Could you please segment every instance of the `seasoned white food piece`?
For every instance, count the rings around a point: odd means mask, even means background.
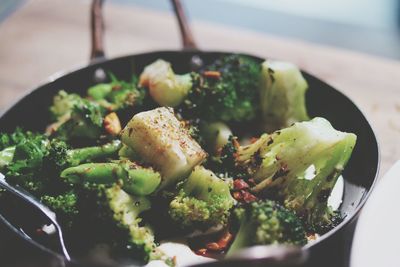
[[[121,133],[122,142],[136,152],[141,159],[161,172],[162,180],[159,189],[172,185],[187,177],[195,166],[199,164],[206,158],[206,154],[200,146],[189,134],[187,130],[175,116],[171,108],[162,107],[152,110],[136,114],[128,123]]]

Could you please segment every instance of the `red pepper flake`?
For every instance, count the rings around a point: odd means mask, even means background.
[[[207,254],[207,249],[206,248],[202,248],[195,251],[195,252],[197,255],[204,256]]]
[[[232,193],[233,197],[234,198],[238,201],[241,201],[243,198],[241,191],[236,191]]]
[[[226,249],[226,248],[231,242],[233,238],[233,236],[229,231],[225,231],[224,233],[218,242],[217,242],[219,246],[222,250]]]
[[[221,73],[217,71],[204,71],[203,75],[208,78],[220,79],[219,78],[221,77]]]
[[[236,149],[239,149],[240,145],[240,144],[237,139],[238,138],[233,138],[232,141],[233,144]]]
[[[122,86],[118,84],[119,85],[114,85],[112,88],[113,91],[117,91],[121,89],[122,87]]]
[[[212,242],[207,244],[206,243],[206,247],[208,250],[215,251],[220,251],[221,249],[218,243],[214,242]]]
[[[220,251],[225,250],[232,240],[233,239],[233,235],[228,231],[224,231],[219,240],[215,242],[211,242],[206,244],[206,248],[211,251]]]
[[[41,228],[37,228],[36,231],[37,234],[39,235],[43,235],[44,233],[44,232]]]
[[[234,188],[236,190],[240,190],[249,188],[249,185],[242,179],[238,179],[234,180],[234,184],[233,182]]]
[[[247,203],[253,202],[257,200],[257,197],[251,193],[247,191],[242,190],[241,192],[242,194],[243,200]]]

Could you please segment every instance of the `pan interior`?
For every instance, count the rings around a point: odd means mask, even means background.
[[[376,138],[368,122],[360,110],[355,106],[353,102],[341,93],[325,83],[311,75],[303,73],[310,86],[306,97],[308,112],[311,117],[319,116],[328,119],[337,130],[356,133],[357,137],[357,143],[352,156],[345,169],[343,175],[345,182],[343,201],[340,210],[347,220],[351,219],[362,205],[375,179],[377,173],[379,153]],[[205,63],[209,62],[227,53],[211,52],[185,52],[168,51],[164,52],[155,52],[123,57],[97,63],[65,75],[33,91],[22,99],[0,117],[1,131],[12,131],[18,126],[22,126],[26,129],[36,131],[43,131],[50,120],[48,109],[52,102],[53,96],[61,89],[71,92],[84,94],[87,88],[95,84],[94,75],[99,68],[107,72],[113,72],[119,79],[130,80],[132,73],[139,74],[145,66],[160,58],[171,62],[176,73],[183,73],[190,70],[190,63],[193,56],[198,55]],[[331,234],[338,230],[338,226],[329,233]],[[261,62],[261,58],[255,58]]]

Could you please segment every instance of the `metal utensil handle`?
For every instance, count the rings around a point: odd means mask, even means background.
[[[105,57],[104,46],[104,20],[102,12],[102,7],[105,0],[93,0],[92,2],[90,14],[91,14],[90,22],[91,34],[91,52],[90,59],[91,61]],[[189,24],[182,5],[180,0],[170,0],[174,9],[174,13],[177,19],[179,25],[181,36],[183,48],[185,50],[193,50],[197,49]]]
[[[0,177],[0,188],[2,188],[6,190],[12,194],[18,197],[26,202],[40,210],[49,219],[56,229],[58,236],[60,247],[65,258],[70,262],[71,258],[65,246],[61,227],[60,226],[57,221],[53,218],[52,212],[45,206],[33,197],[31,194],[16,186],[15,187],[8,184],[5,180],[5,179]]]

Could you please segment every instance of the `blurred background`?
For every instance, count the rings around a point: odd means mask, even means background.
[[[327,0],[323,1],[315,0],[206,0],[200,1],[192,0],[184,1],[192,19],[214,22],[230,26],[239,27],[261,32],[286,36],[328,45],[346,48],[374,54],[391,58],[400,59],[400,0]],[[161,11],[170,11],[171,7],[168,0],[106,0],[112,4],[131,6],[138,6]],[[24,4],[28,0],[1,0],[0,5],[0,20],[2,21]]]
[[[315,0],[206,0],[199,1],[189,0],[185,2],[192,18],[201,20],[205,20],[245,28],[262,32],[297,38],[318,43],[347,48],[389,57],[400,59],[400,0],[327,0],[323,1]],[[155,9],[166,10],[170,9],[169,1],[159,0],[115,0],[111,2],[126,4],[135,4]]]

